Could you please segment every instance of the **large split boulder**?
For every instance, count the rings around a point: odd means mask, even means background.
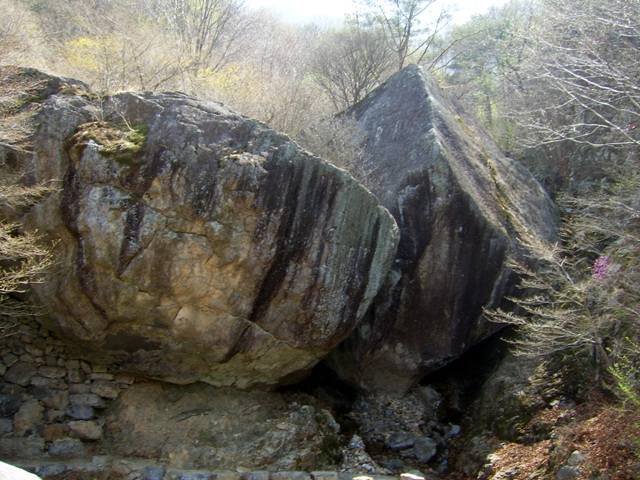
[[[58,191],[32,207],[21,219],[24,226],[54,240],[56,265],[45,282],[33,286],[35,294],[48,311],[48,326],[82,350],[82,355],[131,373],[182,384],[198,381],[239,388],[272,387],[300,378],[351,332],[364,314],[392,263],[399,237],[394,220],[372,195],[346,173],[301,149],[287,137],[215,103],[198,101],[182,94],[126,93],[99,99],[75,85],[43,100],[33,141],[35,153],[27,180],[31,182],[57,182]]]
[[[509,256],[522,259],[528,253],[519,240],[530,242],[553,242],[556,236],[557,215],[551,201],[530,173],[522,166],[506,158],[492,140],[478,128],[460,117],[442,89],[418,67],[413,65],[399,72],[346,113],[354,118],[363,130],[365,155],[358,166],[372,182],[369,186],[398,222],[401,238],[394,266],[365,319],[329,359],[329,364],[344,379],[366,391],[402,394],[425,375],[454,358],[499,328],[483,319],[483,309],[497,306],[514,285],[516,279],[506,264]]]

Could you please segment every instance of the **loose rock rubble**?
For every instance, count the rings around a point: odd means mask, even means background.
[[[359,475],[363,472],[370,474],[390,474],[388,470],[381,467],[374,461],[366,451],[365,444],[358,435],[354,435],[346,448],[343,452],[343,456],[341,464],[340,472],[345,475]]]
[[[340,471],[314,471],[310,472],[300,471],[271,472],[267,471],[247,471],[240,469],[233,471],[187,470],[168,467],[142,459],[123,459],[101,456],[95,456],[89,459],[81,460],[69,460],[59,459],[55,461],[40,462],[20,460],[15,464],[20,465],[20,469],[11,465],[5,464],[8,471],[15,472],[19,471],[24,475],[24,480],[37,480],[41,478],[48,478],[72,471],[78,475],[98,474],[109,471],[110,478],[120,478],[130,480],[351,480],[391,480],[399,477],[374,473],[369,473],[365,475]],[[401,480],[432,480],[433,477],[417,473],[405,473],[400,475]],[[10,480],[20,480],[23,478],[15,476]],[[39,476],[29,473],[29,471],[36,472]],[[4,472],[0,468],[0,474]]]
[[[446,423],[441,420],[440,410],[443,405],[443,398],[433,387],[419,387],[402,399],[394,397],[378,396],[357,403],[350,415],[358,425],[360,434],[368,450],[387,473],[398,473],[408,468],[431,469],[435,474],[447,470],[449,451],[448,441],[460,433],[460,426]]]

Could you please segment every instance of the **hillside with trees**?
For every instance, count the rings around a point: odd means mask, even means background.
[[[585,402],[573,432],[563,434],[564,445],[555,444],[553,455],[526,449],[540,446],[526,429],[538,423],[561,422],[532,414],[518,434],[504,434],[516,447],[504,446],[494,470],[527,465],[509,478],[541,478],[564,465],[570,443],[594,435],[593,445],[604,445],[589,472],[596,478],[636,478],[640,450],[635,429],[640,401],[640,173],[640,3],[636,0],[513,0],[459,25],[451,22],[453,10],[433,0],[357,0],[357,12],[338,24],[290,25],[264,11],[251,11],[239,0],[0,0],[0,65],[32,67],[85,82],[106,105],[110,96],[125,91],[177,91],[222,103],[285,134],[306,149],[347,170],[366,187],[369,179],[353,165],[363,153],[361,131],[351,118],[339,115],[407,65],[414,63],[433,76],[442,90],[457,101],[462,117],[473,117],[495,140],[506,155],[529,169],[556,203],[562,216],[562,237],[554,248],[529,242],[525,247],[535,255],[536,262],[514,261],[510,267],[521,276],[521,291],[511,300],[516,309],[486,311],[487,318],[516,328],[507,335],[514,354],[537,373],[531,377],[548,406],[560,402]],[[36,233],[20,233],[12,221],[0,222],[0,335],[11,334],[10,318],[18,313],[37,314],[20,300],[27,284],[36,280],[51,261]],[[3,67],[0,91],[0,144],[29,151],[30,116],[13,116],[29,99],[30,85],[10,84],[11,68]],[[45,184],[18,189],[14,177],[0,179],[0,212],[5,219],[60,186]],[[624,455],[606,442],[606,423],[615,424],[625,441]],[[600,431],[589,431],[585,424],[593,418]],[[606,463],[606,457],[614,458],[625,467]]]

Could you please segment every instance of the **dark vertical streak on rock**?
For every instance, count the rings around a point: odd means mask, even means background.
[[[107,317],[105,310],[98,304],[95,301],[98,290],[93,272],[86,260],[85,241],[78,229],[77,220],[79,213],[80,198],[81,194],[76,178],[77,173],[71,161],[63,181],[61,204],[61,216],[65,226],[74,237],[77,243],[77,249],[74,262],[78,277],[80,288],[100,316],[106,319]]]
[[[190,181],[188,185],[187,197],[196,215],[205,218],[209,217],[216,204],[217,191],[218,167],[215,153],[201,146],[198,155],[198,159],[197,163],[189,168],[188,175]]]
[[[288,266],[294,255],[297,239],[295,234],[297,209],[303,174],[303,169],[294,170],[292,165],[287,165],[269,173],[271,178],[265,183],[271,187],[266,189],[264,201],[267,211],[275,213],[282,207],[283,212],[276,235],[276,251],[269,268],[263,279],[259,292],[254,302],[249,318],[251,322],[259,322],[267,312],[271,300],[284,282]],[[283,201],[279,193],[284,190],[286,192]],[[267,223],[272,219],[268,215]],[[277,185],[281,188],[272,188]]]
[[[327,177],[323,177],[323,183],[322,188],[328,190],[328,194],[327,203],[325,209],[324,222],[322,226],[316,226],[320,229],[320,233],[324,236],[332,227],[331,222],[333,221],[336,207],[338,189],[335,183],[330,181]],[[313,266],[313,276],[310,284],[319,287],[323,282],[321,276],[323,264],[325,257],[326,240],[323,236],[323,239],[318,245]],[[305,293],[302,304],[304,310],[309,311],[315,307],[320,291],[318,288],[309,288]]]
[[[152,155],[147,154],[147,156],[140,169],[134,185],[131,185],[131,191],[140,196],[147,192],[154,180],[158,177],[165,162],[163,158],[163,155],[166,150],[165,146],[159,146]]]
[[[124,224],[123,241],[121,247],[119,258],[119,263],[117,271],[118,277],[122,274],[134,257],[141,251],[142,247],[140,240],[140,227],[144,218],[145,206],[142,201],[134,199],[128,199],[124,201],[126,214]]]
[[[433,236],[433,218],[434,214],[433,207],[434,201],[431,180],[426,168],[418,172],[412,172],[397,191],[400,192],[410,189],[412,193],[404,195],[397,207],[396,211],[392,213],[399,227],[401,236],[396,257],[404,273],[417,267],[426,247],[431,243]]]
[[[222,359],[218,363],[222,364],[227,363],[234,357],[238,354],[242,353],[247,350],[250,345],[250,333],[251,324],[247,323],[241,331],[237,337],[237,339],[233,345]]]
[[[379,217],[377,217],[373,226],[366,254],[362,258],[358,255],[355,266],[350,265],[351,271],[348,278],[346,292],[347,300],[342,308],[340,317],[341,323],[330,341],[337,341],[349,333],[350,326],[354,325],[358,310],[363,301],[369,281],[368,281],[376,251],[381,226]]]
[[[274,163],[270,168],[270,177],[264,184],[270,186],[260,192],[260,201],[268,212],[282,212],[279,226],[275,236],[276,248],[275,254],[254,302],[249,320],[260,324],[267,313],[271,300],[277,296],[278,291],[282,288],[292,262],[302,260],[310,247],[310,242],[317,227],[317,221],[329,210],[326,204],[328,194],[330,199],[336,195],[328,193],[329,180],[319,174],[317,166],[311,163],[299,162],[283,162],[278,165]],[[257,236],[261,238],[271,218],[266,218],[258,229]],[[308,179],[305,183],[305,171],[309,168],[313,168]]]

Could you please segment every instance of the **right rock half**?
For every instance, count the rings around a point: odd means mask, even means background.
[[[556,240],[558,220],[554,204],[534,178],[523,166],[505,157],[494,142],[480,129],[461,118],[443,90],[419,66],[411,65],[394,76],[345,113],[357,121],[364,132],[364,155],[359,165],[370,189],[395,218],[400,228],[401,239],[394,265],[384,285],[362,323],[329,357],[328,362],[341,378],[366,392],[403,395],[424,376],[457,357],[471,346],[495,332],[501,326],[488,322],[483,316],[483,308],[496,308],[515,285],[517,279],[507,264],[508,257],[522,258],[530,253],[521,243],[552,243]]]

